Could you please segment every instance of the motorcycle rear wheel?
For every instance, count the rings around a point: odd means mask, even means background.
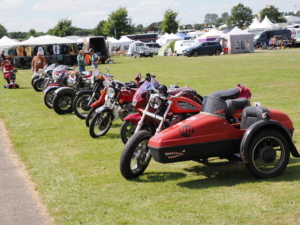
[[[41,79],[35,80],[33,84],[33,87],[36,92],[41,92],[42,90],[42,86],[44,79],[43,78]]]
[[[53,109],[53,100],[55,95],[54,93],[56,89],[52,89],[45,93],[44,98],[44,103],[47,107],[51,109],[52,107]]]
[[[90,94],[83,94],[85,95],[77,96],[76,96],[73,102],[73,108],[74,112],[78,118],[82,119],[86,119],[87,116],[91,108],[87,105],[92,95]],[[94,99],[90,102],[92,103],[96,101],[96,98],[92,98]]]
[[[130,121],[123,121],[123,122],[120,128],[120,136],[123,143],[126,144],[127,142],[134,133],[137,126],[137,125]]]
[[[108,132],[112,124],[112,115],[110,111],[106,110],[105,110],[100,113],[96,113],[93,117],[89,126],[89,132],[91,137],[96,138],[103,136]]]
[[[53,102],[53,108],[56,113],[60,115],[64,114],[71,113],[73,112],[72,105],[72,94],[70,93],[65,93],[63,94],[59,94],[54,97]]]
[[[141,175],[146,169],[151,159],[151,156],[150,151],[148,147],[148,142],[152,135],[148,132],[144,130],[141,130],[134,134],[133,134],[126,144],[122,152],[122,154],[120,160],[120,171],[122,175],[125,179],[132,179],[137,177]]]

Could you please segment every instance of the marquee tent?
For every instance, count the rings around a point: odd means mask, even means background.
[[[174,34],[173,33],[169,34],[166,33],[166,34],[157,40],[155,41],[161,46],[162,46],[171,41],[178,40],[184,40],[184,38],[182,37],[180,37]]]
[[[191,36],[188,36],[182,33],[177,33],[176,35],[180,37],[183,37],[185,41],[186,40],[187,40],[191,38]]]
[[[77,43],[81,42],[83,42],[82,38],[79,36],[74,35],[72,36],[66,36],[63,38],[70,39],[77,42]],[[78,40],[82,40],[80,41],[78,42]]]
[[[268,19],[267,14],[264,19],[261,23],[259,28],[266,29],[271,28],[276,26]]]
[[[128,50],[130,44],[134,42],[135,41],[125,36],[123,36],[119,39],[119,43],[121,44],[121,49],[120,49],[121,51],[126,50]]]
[[[256,29],[261,27],[261,23],[258,21],[257,17],[255,17],[252,23],[248,28],[249,29]]]
[[[219,37],[221,36],[222,32],[217,29],[218,28],[213,28],[213,29],[199,37],[198,41],[200,42],[209,41],[213,41]]]
[[[63,44],[67,44],[76,43],[78,42],[70,39],[59,37],[49,35],[45,35],[43,36],[38,37],[31,39],[30,39],[17,43],[14,44],[14,46],[29,46],[42,45],[46,45]]]
[[[162,46],[158,52],[158,56],[165,56],[164,54],[170,49],[173,54],[174,52],[175,41],[176,42],[174,39],[173,41],[171,41],[167,43],[163,46]]]
[[[299,23],[300,23],[300,17],[294,16],[284,16],[286,19],[288,23],[296,23],[294,22]]]
[[[6,37],[8,36],[3,36],[0,40],[0,51],[2,54],[2,51],[8,48],[10,48],[14,45],[18,43],[19,41]]]
[[[226,34],[222,34],[221,37],[225,38],[227,41],[228,52],[229,54],[246,53],[250,53],[254,52],[254,34],[247,32],[249,31],[242,30],[237,27],[236,27]]]

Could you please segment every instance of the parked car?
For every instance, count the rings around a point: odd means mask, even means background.
[[[180,55],[184,54],[183,53],[183,49],[184,50],[189,47],[193,45],[194,43],[195,45],[195,41],[193,40],[179,40],[181,41],[176,41],[174,47],[175,54]]]
[[[222,48],[219,42],[211,41],[208,41],[204,42],[196,42],[196,43],[185,50],[183,50],[183,51],[184,56],[188,56],[188,57],[192,56],[196,57],[199,55],[211,55],[215,54],[216,55],[220,55],[222,51]]]
[[[150,42],[152,43],[145,43],[145,45],[149,47],[152,53],[153,51],[153,54],[156,54],[159,50],[161,47],[158,43]]]
[[[149,47],[147,46],[139,46],[137,47],[136,48],[136,52],[133,53],[133,56],[134,58],[139,57],[137,58],[145,57],[149,57],[147,56],[153,57],[153,53]]]

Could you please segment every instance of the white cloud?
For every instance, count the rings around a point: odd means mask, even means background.
[[[23,0],[5,0],[0,2],[0,8],[2,12],[5,11],[13,10],[21,8],[26,4]]]

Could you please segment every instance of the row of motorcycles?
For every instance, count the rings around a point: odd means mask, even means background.
[[[229,163],[245,163],[250,172],[260,178],[276,176],[283,172],[288,162],[290,151],[294,157],[300,157],[291,139],[293,128],[292,123],[284,113],[259,106],[250,106],[251,92],[249,88],[240,84],[230,89],[216,91],[207,96],[203,97],[195,90],[186,86],[181,88],[176,85],[167,86],[159,83],[149,72],[143,80],[139,72],[135,77],[135,81],[124,82],[114,80],[107,67],[105,73],[90,71],[79,73],[69,66],[52,64],[39,71],[39,75],[32,76],[32,85],[35,91],[44,91],[44,104],[49,108],[53,108],[57,114],[65,114],[74,112],[77,117],[84,120],[91,137],[97,138],[106,134],[114,121],[120,118],[123,122],[120,128],[120,138],[125,145],[121,155],[120,164],[120,171],[124,178],[131,179],[140,176],[146,169],[152,157],[158,162],[167,163],[191,160],[208,165],[215,164],[224,164],[224,162],[212,162],[216,157]]]

